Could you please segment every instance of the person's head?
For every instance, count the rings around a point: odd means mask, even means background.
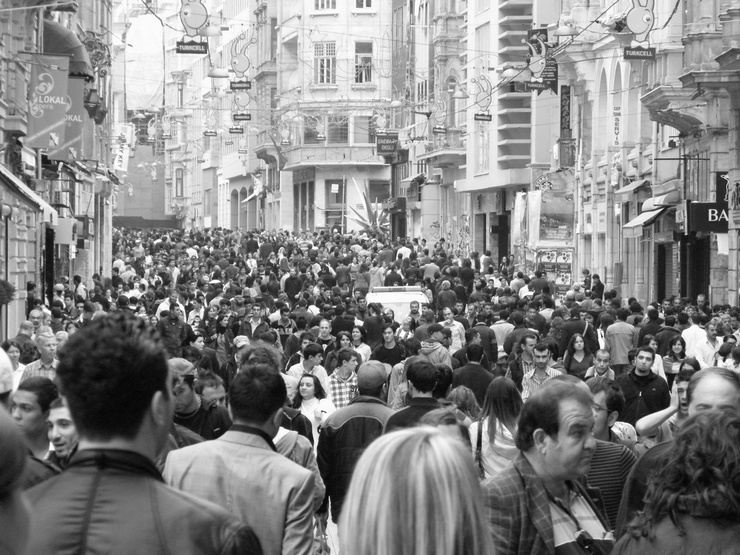
[[[54,334],[50,332],[39,333],[36,339],[37,346],[39,350],[41,361],[47,364],[54,360],[57,352],[58,341]]]
[[[274,435],[279,428],[282,418],[282,410],[287,394],[285,382],[280,373],[275,371],[272,365],[261,362],[247,362],[229,386],[229,403],[231,413],[235,422],[252,425],[265,429],[269,435]]]
[[[544,342],[539,342],[534,346],[533,350],[533,354],[535,369],[540,371],[544,371],[547,367],[551,357],[551,353],[550,348],[548,344]]]
[[[10,408],[10,413],[19,429],[28,442],[46,436],[47,426],[47,420],[51,404],[59,395],[58,388],[50,379],[43,377],[31,377],[22,381],[12,396]]]
[[[462,412],[468,417],[474,420],[477,418],[480,412],[480,407],[477,401],[474,393],[470,388],[463,385],[461,385],[452,389],[447,396],[447,400],[451,402]]]
[[[58,398],[51,402],[49,413],[47,418],[48,432],[48,438],[54,447],[54,449],[60,459],[68,457],[73,451],[78,441],[79,437],[74,423],[72,419],[68,408],[62,398]]]
[[[483,354],[483,350],[482,346],[478,343],[469,343],[466,348],[466,354],[469,362],[480,362],[482,358]],[[480,337],[480,335],[477,336]]]
[[[107,442],[115,439],[132,440],[140,438],[151,452],[157,453],[166,440],[172,417],[172,391],[166,351],[158,333],[140,318],[125,312],[118,312],[93,320],[90,324],[71,336],[60,353],[57,377],[81,439],[97,442]]]
[[[715,410],[731,411],[740,413],[740,375],[733,371],[726,368],[710,367],[698,371],[691,377],[686,394],[688,406],[688,415],[692,416],[700,412]]]
[[[359,395],[381,398],[386,390],[387,384],[387,373],[384,366],[381,362],[375,360],[371,360],[362,363],[357,370],[357,385]]]
[[[608,441],[609,431],[616,421],[624,409],[625,401],[624,394],[619,386],[615,381],[603,376],[599,376],[588,379],[586,383],[591,391],[593,398],[594,426],[593,433],[596,438]]]
[[[602,375],[608,372],[611,359],[611,356],[608,350],[603,349],[599,349],[596,353],[594,359],[594,368],[596,375]]]
[[[354,344],[358,345],[363,342],[364,342],[365,338],[365,331],[363,327],[358,326],[354,326],[351,331],[351,336]]]
[[[337,354],[337,369],[341,369],[353,372],[357,369],[359,356],[357,352],[348,347],[346,347],[339,350]]]
[[[385,434],[369,445],[358,462],[343,505],[339,526],[340,548],[342,552],[357,555],[373,555],[377,553],[401,553],[413,555],[462,555],[493,552],[492,540],[485,521],[481,492],[469,452],[458,437],[452,437],[443,430],[426,427],[419,427]],[[402,468],[415,468],[413,473],[398,472]]]
[[[684,368],[678,372],[674,380],[675,387],[679,402],[679,415],[682,417],[688,417],[688,398],[687,393],[691,378],[696,372],[698,371],[692,368]]]
[[[583,335],[576,333],[571,338],[568,344],[567,351],[570,356],[572,356],[577,352],[584,352],[588,353],[588,349],[587,349]]]
[[[3,341],[1,347],[7,354],[12,364],[13,370],[17,369],[19,365],[21,352],[22,347],[20,343],[12,339],[7,340]]]
[[[302,350],[302,354],[305,362],[311,367],[317,366],[322,364],[323,358],[323,348],[319,345],[315,343],[311,342],[305,346]]]
[[[219,405],[225,405],[226,401],[226,392],[223,379],[219,376],[209,372],[209,373],[202,377],[198,377],[198,382],[201,388],[201,398],[206,402],[214,402]]]
[[[533,356],[534,354],[534,349],[538,342],[537,335],[531,332],[527,332],[522,335],[519,345],[521,352]]]
[[[25,553],[30,529],[30,508],[22,489],[28,457],[28,451],[21,433],[10,417],[4,410],[0,408],[0,476],[0,520],[3,524],[3,532],[0,536],[0,553],[15,554]]]
[[[692,415],[678,430],[673,441],[673,446],[661,471],[653,473],[648,483],[643,516],[647,532],[668,515],[676,524],[680,534],[685,533],[684,524],[678,516],[690,512],[718,522],[735,521],[740,513],[740,482],[736,479],[740,471],[740,415],[733,411],[707,411]]]
[[[635,371],[637,375],[645,376],[649,374],[654,361],[655,353],[651,347],[647,346],[641,346],[636,350],[635,357]]]
[[[681,335],[677,335],[669,340],[668,347],[668,353],[670,357],[678,360],[682,360],[686,357],[685,348],[686,350],[686,345],[685,341]]]
[[[466,445],[470,446],[470,438],[466,427],[458,421],[457,417],[453,411],[446,407],[442,407],[430,411],[424,414],[419,420],[419,426],[430,426],[438,429],[444,433],[455,439],[462,440]]]
[[[516,387],[515,383],[510,378],[500,377],[495,379],[488,385],[479,417],[480,420],[488,419],[489,425],[489,434],[492,440],[495,436],[497,426],[496,423],[499,422],[513,431],[520,414],[523,403],[520,393]]]
[[[35,309],[30,311],[29,316],[29,320],[32,324],[35,331],[42,325],[43,319],[43,312],[39,309]]]
[[[546,382],[530,396],[524,405],[519,419],[515,446],[540,463],[540,467],[545,469],[549,478],[555,480],[568,480],[586,475],[589,468],[591,456],[595,447],[595,442],[592,432],[594,420],[591,396],[586,387],[575,387],[570,381],[553,379]]]
[[[432,394],[438,380],[438,372],[434,365],[426,360],[421,360],[417,359],[408,364],[407,372],[406,376],[409,383],[409,390],[413,396],[415,392]]]
[[[302,400],[310,400],[314,398],[321,399],[326,398],[327,395],[318,377],[312,374],[305,373],[300,378],[298,386],[298,397]]]

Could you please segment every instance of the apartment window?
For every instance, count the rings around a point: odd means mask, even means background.
[[[355,83],[371,83],[373,79],[372,73],[373,57],[373,47],[372,42],[357,42],[355,45]]]
[[[184,197],[184,172],[183,168],[175,168],[175,197]]]
[[[490,65],[489,60],[491,51],[490,44],[491,29],[489,24],[487,23],[475,29],[475,48],[478,53],[478,64],[476,64],[481,70],[486,71]]]
[[[319,42],[314,44],[315,70],[315,82],[318,84],[336,84],[336,42]]]
[[[339,116],[329,116],[328,121],[328,126],[327,139],[329,144],[349,144],[349,122],[347,118]]]
[[[372,6],[372,0],[356,0],[356,8],[359,9],[364,9],[371,8]]]
[[[354,123],[353,144],[370,144],[375,143],[375,128],[371,116],[356,116],[354,119]]]
[[[340,205],[345,202],[345,198],[344,183],[342,179],[332,179],[326,181],[327,205]]]
[[[315,0],[315,10],[319,11],[320,10],[336,10],[336,0]]]

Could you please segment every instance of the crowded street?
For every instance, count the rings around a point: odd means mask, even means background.
[[[568,0],[1,0],[0,10],[0,555],[144,554],[363,555],[740,555],[740,49],[740,1]]]

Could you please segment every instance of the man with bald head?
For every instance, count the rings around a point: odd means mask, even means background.
[[[700,412],[711,410],[730,411],[740,412],[740,375],[729,369],[717,367],[701,369],[692,376],[687,389],[688,417],[692,416]],[[618,517],[616,530],[618,537],[623,534],[636,512],[644,507],[643,499],[646,492],[649,476],[653,471],[658,472],[664,467],[667,456],[673,447],[673,442],[669,441],[657,445],[647,451],[636,464],[626,482]]]

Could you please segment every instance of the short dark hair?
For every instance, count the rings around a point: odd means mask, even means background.
[[[322,347],[316,343],[310,343],[303,348],[302,353],[305,360],[311,357],[315,356],[319,354],[323,354],[324,351]]]
[[[652,359],[654,362],[656,354],[654,350],[650,347],[646,345],[642,346],[638,347],[635,352],[635,359],[639,354],[641,352],[648,352],[652,355]]]
[[[280,373],[275,371],[271,364],[260,363],[245,365],[231,383],[229,389],[229,401],[231,410],[236,420],[242,420],[247,422],[262,423],[266,422],[278,409],[282,407],[287,394],[285,382]]]
[[[49,410],[52,402],[59,397],[59,392],[57,387],[51,379],[44,377],[30,377],[20,383],[17,389],[35,394],[37,402],[44,413]]]
[[[343,348],[338,351],[337,356],[338,366],[340,366],[346,361],[348,361],[354,358],[359,361],[359,357],[358,353],[354,350],[349,348]]]
[[[467,357],[469,361],[476,362],[480,362],[483,354],[483,350],[482,346],[476,343],[471,343],[467,345],[466,352]]]
[[[608,413],[617,412],[621,414],[624,410],[625,400],[624,395],[620,387],[615,381],[604,376],[598,376],[588,379],[586,382],[592,394],[595,395],[601,392],[605,392],[605,402]]]
[[[411,382],[417,390],[425,393],[433,391],[438,379],[438,372],[434,365],[426,360],[419,360],[417,359],[409,364],[407,370],[407,380]]]
[[[137,434],[154,394],[159,390],[168,398],[169,392],[166,384],[169,374],[166,351],[158,332],[144,320],[126,312],[118,312],[96,319],[72,335],[60,350],[57,377],[60,381],[62,394],[66,397],[71,415],[81,436],[92,439],[105,440],[118,436],[130,439]],[[115,404],[116,410],[111,410],[111,403]]]
[[[548,436],[553,437],[559,433],[559,406],[561,401],[568,399],[574,399],[591,408],[592,402],[590,394],[578,387],[574,387],[572,383],[562,380],[548,380],[526,400],[523,406],[518,423],[518,427],[516,435],[516,447],[524,452],[534,447],[534,432],[538,429],[542,429]]]

